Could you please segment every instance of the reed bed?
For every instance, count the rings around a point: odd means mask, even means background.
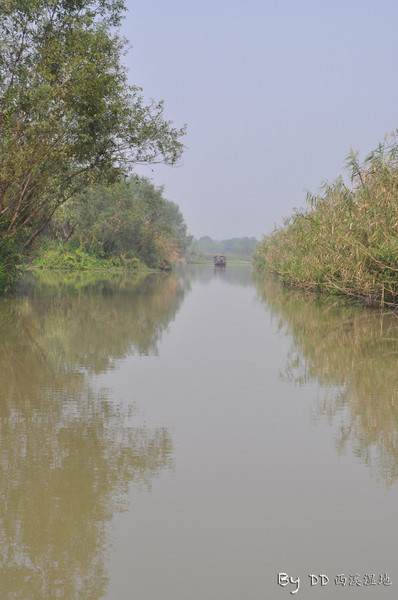
[[[332,183],[324,182],[319,195],[307,194],[307,209],[296,212],[284,220],[284,225],[262,240],[255,250],[253,260],[258,269],[266,268],[278,274],[290,285],[329,293],[350,296],[370,304],[377,304],[383,306],[398,307],[398,132],[381,144],[360,163],[357,153],[351,152],[346,160],[346,168],[349,175],[349,184],[341,176]]]

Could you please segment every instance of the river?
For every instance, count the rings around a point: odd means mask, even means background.
[[[28,273],[16,295],[0,299],[0,474],[1,560],[0,587],[2,600],[80,599],[85,600],[249,600],[289,598],[392,598],[398,586],[398,567],[395,555],[398,533],[398,319],[396,315],[286,290],[275,279],[254,273],[248,265],[229,265],[224,269],[192,265],[167,274],[107,275],[80,273]]]

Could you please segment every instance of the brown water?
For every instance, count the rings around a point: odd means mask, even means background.
[[[113,276],[39,274],[28,277],[18,296],[0,300],[0,435],[1,599],[222,600],[300,598],[394,598],[398,587],[397,541],[398,475],[398,318],[390,314],[302,296],[282,289],[276,281],[252,273],[249,267],[229,265],[225,270],[194,266],[167,275]],[[320,579],[311,587],[310,573]]]

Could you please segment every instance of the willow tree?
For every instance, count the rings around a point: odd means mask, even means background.
[[[0,0],[0,261],[17,239],[25,250],[49,222],[57,208],[88,185],[98,181],[109,182],[130,171],[135,164],[161,162],[172,164],[177,163],[183,148],[181,138],[185,128],[176,129],[171,122],[165,120],[163,102],[145,104],[140,88],[128,85],[127,74],[120,61],[126,45],[116,31],[125,9],[123,0]]]

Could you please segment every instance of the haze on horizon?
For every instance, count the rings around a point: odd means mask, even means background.
[[[366,0],[278,0],[204,0],[200,3],[180,0],[148,0],[144,2],[126,1],[128,12],[121,32],[133,44],[125,59],[131,83],[142,87],[145,98],[164,99],[167,117],[178,126],[187,123],[186,150],[181,167],[171,168],[163,165],[141,168],[139,172],[165,188],[165,196],[179,205],[191,234],[197,238],[208,235],[214,239],[253,236],[260,240],[296,208],[305,206],[305,189],[317,192],[323,179],[332,180],[344,172],[344,161],[352,147],[363,158],[389,133],[397,129],[398,82],[396,77],[398,58],[398,39],[396,35],[398,4],[395,0],[381,0],[377,3]]]

